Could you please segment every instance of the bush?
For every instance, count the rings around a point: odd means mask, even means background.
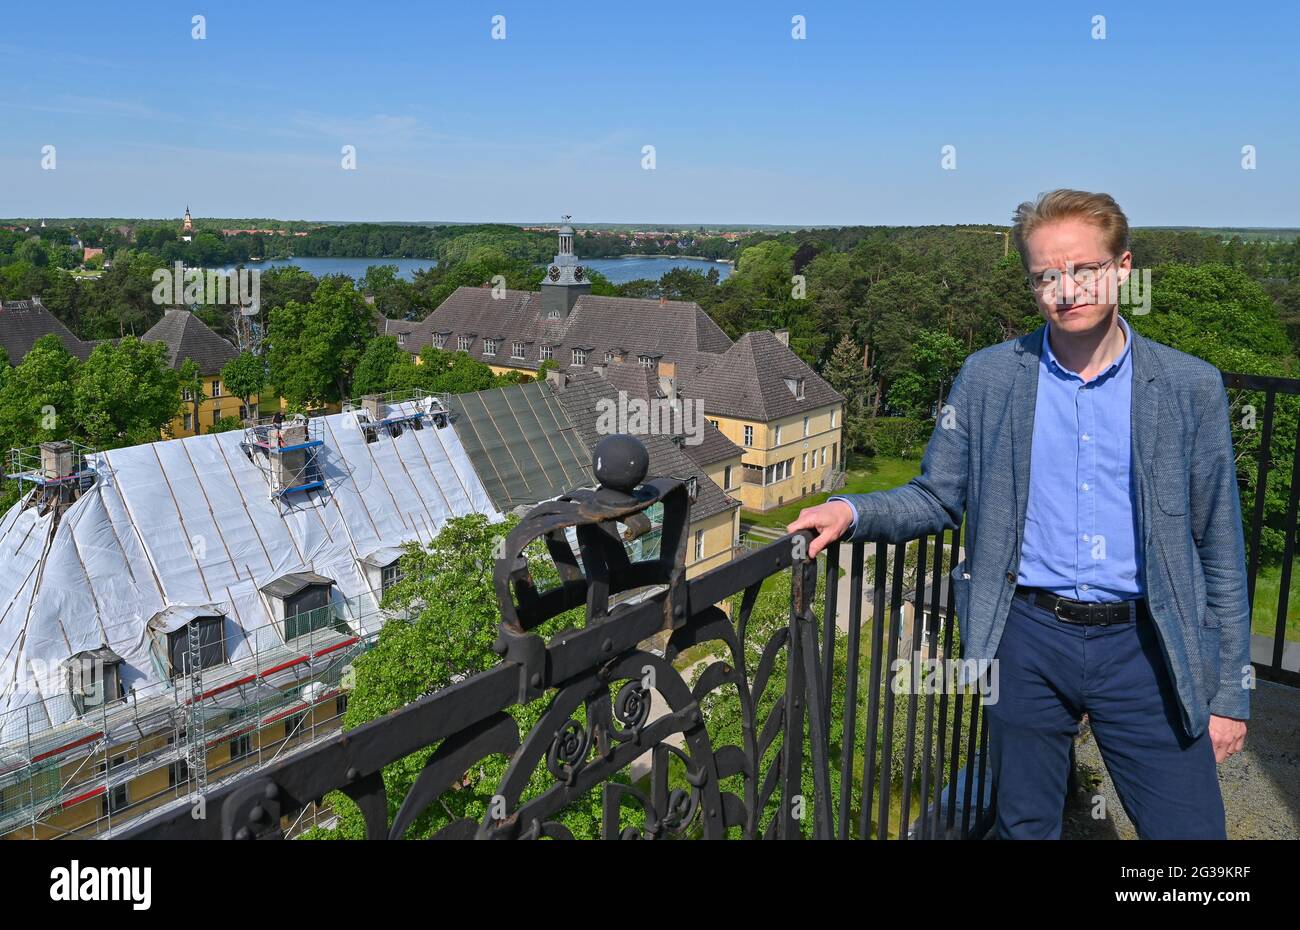
[[[933,421],[901,417],[877,417],[870,425],[866,441],[865,454],[905,458],[919,458],[923,452],[934,427]]]

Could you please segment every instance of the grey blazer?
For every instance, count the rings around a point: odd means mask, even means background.
[[[1205,361],[1133,333],[1132,446],[1147,599],[1181,703],[1183,725],[1193,738],[1203,732],[1211,714],[1247,720],[1252,682],[1244,539],[1226,393],[1220,372]],[[1008,616],[1016,580],[1025,520],[1040,351],[1047,324],[1031,333],[975,352],[964,362],[947,399],[952,409],[939,417],[922,460],[921,474],[903,486],[882,492],[843,495],[859,514],[850,539],[898,542],[956,527],[966,514],[966,558],[952,571],[953,596],[965,659],[993,659]]]

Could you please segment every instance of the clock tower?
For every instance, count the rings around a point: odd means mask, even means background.
[[[544,316],[549,319],[566,319],[581,295],[590,293],[591,286],[586,273],[573,251],[574,231],[568,224],[570,217],[566,215],[562,218],[564,223],[559,230],[559,250],[541,282],[542,304]]]

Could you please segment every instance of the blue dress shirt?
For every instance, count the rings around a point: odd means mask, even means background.
[[[1124,350],[1108,368],[1087,382],[1061,365],[1050,348],[1050,328],[1044,339],[1037,386],[1028,498],[1017,584],[1045,588],[1059,595],[1086,601],[1108,601],[1144,596],[1137,532],[1135,488],[1131,475],[1132,338],[1127,322],[1118,318],[1125,335]]]

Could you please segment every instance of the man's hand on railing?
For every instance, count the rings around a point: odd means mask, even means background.
[[[805,529],[811,529],[819,533],[809,547],[808,558],[814,558],[828,545],[842,538],[854,521],[854,512],[851,506],[844,501],[829,501],[820,505],[803,509],[795,520],[787,526],[787,532],[794,532]]]

